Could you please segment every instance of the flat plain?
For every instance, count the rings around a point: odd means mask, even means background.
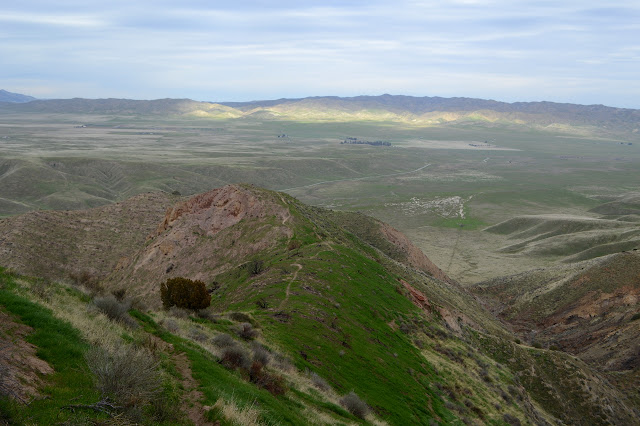
[[[630,132],[623,136],[596,134],[588,128],[553,126],[547,127],[473,121],[427,126],[378,121],[287,121],[256,117],[217,119],[175,115],[43,113],[1,113],[0,118],[0,216],[7,216],[40,209],[78,209],[109,204],[140,193],[160,190],[188,195],[231,183],[242,182],[288,193],[306,203],[338,210],[359,211],[385,221],[404,232],[445,272],[465,285],[566,260],[582,260],[594,256],[638,247],[640,218],[640,135]],[[390,142],[391,146],[340,144],[349,136],[361,140]]]

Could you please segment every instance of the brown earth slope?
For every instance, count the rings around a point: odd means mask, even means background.
[[[637,250],[607,256],[571,265],[537,270],[512,276],[499,278],[477,284],[473,290],[478,296],[485,300],[492,311],[512,327],[521,338],[531,344],[554,348],[576,355],[599,370],[611,372],[613,380],[623,382],[637,391],[640,386],[640,255]]]
[[[143,245],[148,236],[155,231],[169,206],[176,202],[178,198],[165,193],[148,193],[136,196],[123,202],[88,210],[66,211],[46,211],[32,212],[10,218],[0,219],[0,266],[11,268],[23,274],[54,279],[68,279],[72,277],[84,277],[84,279],[99,279],[109,274],[119,262],[124,262]]]
[[[154,293],[160,282],[177,275],[209,282],[226,268],[246,262],[258,253],[278,244],[287,243],[293,238],[297,216],[333,221],[339,217],[348,219],[339,223],[359,223],[367,232],[360,232],[353,226],[351,230],[363,240],[400,262],[415,268],[443,281],[453,282],[400,232],[381,222],[363,215],[348,213],[336,213],[304,206],[287,195],[263,190],[247,185],[228,185],[184,200],[166,193],[152,193],[142,194],[120,203],[87,210],[33,212],[0,220],[0,266],[11,268],[23,274],[57,279],[96,280],[111,288],[137,288],[132,292],[144,296]]]

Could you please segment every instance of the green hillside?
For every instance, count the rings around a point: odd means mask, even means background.
[[[48,280],[21,276],[6,270],[1,274],[0,305],[16,324],[24,323],[34,330],[20,334],[4,327],[1,343],[28,341],[37,348],[35,354],[50,365],[54,372],[33,371],[29,364],[9,365],[2,382],[2,412],[7,422],[36,424],[98,422],[110,424],[200,424],[217,421],[223,424],[497,424],[579,423],[586,415],[597,424],[631,422],[633,404],[615,388],[603,385],[602,376],[589,366],[564,353],[523,346],[470,295],[379,221],[357,214],[337,213],[304,205],[290,196],[245,185],[232,185],[180,201],[170,208],[151,234],[145,220],[135,222],[136,210],[144,213],[149,197],[139,197],[126,203],[126,209],[110,210],[110,226],[130,232],[131,247],[120,247],[121,260],[111,275],[71,280],[62,267]],[[168,278],[181,276],[203,280],[211,295],[211,306],[205,310],[162,309],[158,286]],[[119,359],[128,359],[146,373],[132,382],[126,392],[104,380],[115,376]],[[28,406],[12,396],[17,388],[11,377],[36,375],[42,383],[24,393]],[[86,230],[104,222],[103,207],[77,218]],[[70,370],[49,352],[73,350],[76,368]],[[89,246],[103,236],[100,232],[83,232],[78,243]],[[15,219],[14,226],[36,226],[39,213],[30,220]],[[89,270],[102,264],[97,256],[84,258]],[[142,245],[134,246],[136,232],[149,237]],[[56,384],[58,380],[70,380],[63,393]],[[34,315],[52,318],[43,322],[30,319]],[[33,247],[20,247],[25,254]]]

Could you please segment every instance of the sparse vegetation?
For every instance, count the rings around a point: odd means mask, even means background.
[[[93,273],[87,270],[83,270],[76,272],[71,272],[69,276],[75,285],[84,287],[85,288],[94,294],[102,293],[104,290],[97,276]]]
[[[93,303],[99,310],[112,320],[116,321],[120,321],[130,326],[138,325],[127,315],[132,303],[128,301],[120,301],[112,295],[108,295],[106,296],[94,298]]]
[[[123,329],[119,323],[111,322],[116,338],[151,348],[172,377],[183,377],[190,368],[207,405],[216,407],[206,415],[210,421],[237,421],[243,411],[251,412],[245,423],[304,423],[310,413],[321,412],[327,423],[347,423],[355,419],[335,404],[335,395],[323,377],[329,378],[339,393],[351,389],[363,395],[388,424],[469,423],[508,423],[532,417],[523,407],[543,407],[545,415],[584,410],[578,401],[605,395],[615,409],[615,390],[592,387],[599,375],[559,353],[513,345],[514,336],[502,329],[453,285],[443,285],[429,276],[390,261],[403,262],[409,258],[361,215],[342,221],[318,208],[305,207],[286,194],[275,195],[262,191],[260,197],[288,205],[288,216],[247,217],[233,230],[221,229],[214,239],[222,246],[219,263],[193,272],[208,282],[215,279],[212,310],[172,306],[169,313],[155,313],[151,301],[149,315],[131,311],[145,329]],[[391,218],[400,229],[415,229],[415,239],[425,247],[451,245],[435,253],[439,265],[449,273],[485,275],[506,267],[499,260],[509,258],[509,268],[538,267],[542,261],[537,252],[547,241],[531,241],[525,261],[516,258],[519,243],[558,231],[545,222],[538,231],[520,237],[505,255],[498,250],[510,234],[494,233],[485,238],[496,246],[474,249],[471,236],[491,221],[506,219],[526,205],[532,215],[551,207],[573,213],[597,206],[598,190],[581,188],[580,174],[597,175],[599,169],[610,171],[601,186],[614,189],[621,176],[627,181],[633,165],[604,160],[601,165],[556,158],[556,150],[567,149],[555,139],[556,133],[517,135],[497,122],[493,128],[482,127],[482,139],[506,139],[505,146],[525,150],[481,152],[467,143],[479,130],[469,123],[463,128],[396,129],[369,124],[290,124],[296,137],[287,142],[288,158],[273,157],[253,140],[263,131],[273,132],[273,123],[265,122],[265,130],[245,127],[245,123],[225,122],[224,132],[241,136],[236,144],[251,143],[255,158],[245,159],[241,170],[208,164],[206,158],[190,158],[186,150],[181,164],[172,168],[173,178],[163,178],[149,151],[144,176],[137,170],[125,171],[113,179],[140,188],[179,188],[184,193],[195,193],[211,175],[258,181],[276,189],[315,184],[288,191],[300,198],[346,210],[363,209],[381,218]],[[376,135],[382,128],[399,149],[336,146],[336,139],[345,134]],[[74,174],[80,166],[104,176],[104,162],[80,160],[64,164],[68,189],[80,194]],[[465,199],[455,207],[468,217],[441,217],[433,199]],[[399,281],[404,280],[423,292],[431,308],[418,308]],[[54,306],[60,291],[26,286],[43,304]],[[596,389],[582,398],[575,397],[582,385],[563,383],[568,372],[578,377],[585,371],[585,385]],[[479,343],[471,337],[476,324],[501,343]],[[525,374],[532,365],[542,377],[548,369],[556,373],[545,381],[554,384],[551,397],[543,380]],[[79,277],[73,281],[95,294],[113,283],[82,284],[91,280]],[[552,247],[558,257],[593,240]],[[261,231],[288,227],[278,238],[260,240]],[[122,197],[118,189],[99,182],[104,197]],[[118,238],[104,243],[119,248],[131,244],[123,231]],[[37,173],[55,172],[41,182],[54,182],[59,171],[47,163]],[[143,237],[153,233],[167,208],[164,204]],[[440,139],[443,149],[426,151],[414,143],[427,144]],[[306,152],[304,132],[313,132],[314,153]],[[586,154],[598,158],[600,140],[585,147]],[[162,264],[162,280],[183,263]],[[101,395],[84,391],[83,405],[95,403]],[[123,249],[114,260],[105,258],[110,269],[119,258],[135,259]],[[198,229],[190,236],[202,243],[212,238]],[[313,370],[300,387],[295,377],[306,369]],[[107,276],[90,262],[84,262],[92,275]],[[419,170],[397,179],[369,177],[400,174],[412,170]],[[76,254],[58,248],[61,258],[70,259]],[[53,225],[50,238],[55,244],[55,235],[66,235]],[[260,329],[259,340],[278,352],[253,344]],[[199,130],[189,123],[192,140],[197,140]],[[445,325],[443,311],[458,319]],[[432,165],[421,173],[426,152]],[[464,141],[464,150],[449,150],[458,141]],[[56,200],[36,193],[29,200]],[[521,164],[536,164],[533,176]],[[630,228],[623,217],[615,230]],[[505,366],[485,361],[488,353]],[[357,186],[359,197],[344,197]],[[567,148],[585,143],[567,139]],[[567,407],[557,401],[560,393],[567,398]],[[541,347],[555,347],[540,337]],[[170,344],[176,351],[170,354],[162,346]],[[344,157],[334,157],[336,148],[345,152]],[[108,127],[122,139],[124,131]],[[258,254],[245,248],[264,247]],[[176,366],[179,353],[186,365]],[[113,294],[121,304],[126,295]],[[514,182],[520,190],[514,202]],[[6,176],[3,183],[11,182],[15,174]],[[639,319],[628,311],[623,318]],[[173,137],[169,132],[156,144]],[[355,224],[344,233],[346,222]],[[487,267],[486,257],[496,264]],[[177,119],[171,126],[185,125]],[[21,245],[34,245],[26,239]],[[202,271],[215,271],[216,277]]]
[[[154,360],[153,354],[142,349],[131,345],[122,345],[109,350],[97,347],[93,347],[86,353],[87,365],[96,378],[96,386],[102,395],[127,407],[139,406],[148,404],[161,391],[161,381],[158,369],[158,362]]]
[[[163,322],[162,324],[166,329],[172,333],[176,333],[179,329],[179,325],[178,324],[174,319],[170,318],[166,318]]]
[[[254,341],[251,346],[252,352],[252,358],[254,362],[257,362],[263,366],[267,366],[270,362],[271,358],[271,355],[267,349],[263,345],[259,343]]]
[[[229,335],[225,333],[222,333],[215,336],[214,336],[212,340],[214,345],[221,348],[229,347],[234,346],[236,345],[236,341]]]
[[[370,410],[366,403],[360,399],[360,397],[354,392],[350,392],[350,393],[341,398],[340,402],[349,412],[362,419],[364,419]]]
[[[251,323],[245,322],[235,326],[234,330],[238,336],[245,340],[253,340],[258,336],[259,332],[255,329]]]
[[[309,375],[309,377],[314,386],[315,386],[319,389],[325,391],[331,388],[331,387],[327,381],[316,373],[312,371]]]
[[[245,349],[235,343],[234,345],[223,347],[221,356],[220,361],[224,366],[230,369],[234,369],[241,368],[248,369],[251,365],[251,361],[249,355]]]

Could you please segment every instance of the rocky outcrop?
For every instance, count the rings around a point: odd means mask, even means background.
[[[221,230],[232,226],[246,218],[265,218],[268,214],[277,217],[282,222],[290,215],[287,208],[266,202],[258,196],[258,194],[238,185],[228,185],[193,197],[168,209],[163,221],[159,226],[157,231],[158,235],[171,228],[182,219],[183,223],[188,222],[189,226],[196,226],[208,236],[213,236]]]
[[[417,247],[404,234],[387,224],[381,222],[380,231],[386,239],[400,250],[404,254],[407,264],[419,270],[423,271],[440,280],[453,284],[455,282],[449,277],[439,268]]]
[[[127,262],[123,262],[107,279],[109,286],[130,288],[134,294],[144,297],[146,302],[152,305],[159,305],[158,287],[166,279],[179,276],[211,283],[217,275],[233,265],[237,265],[247,261],[257,254],[291,238],[293,232],[286,222],[290,217],[289,209],[275,193],[244,185],[228,185],[192,197],[167,209],[165,216],[142,249]]]

